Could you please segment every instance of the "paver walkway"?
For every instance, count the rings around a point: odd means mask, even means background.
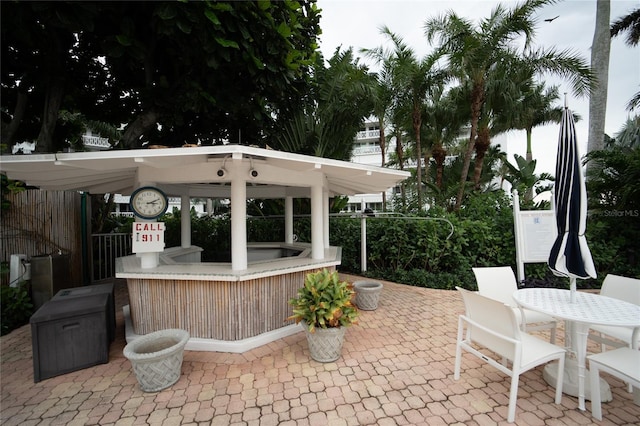
[[[303,332],[242,354],[185,351],[181,379],[174,386],[157,393],[144,393],[140,389],[129,362],[121,353],[125,344],[122,312],[118,308],[116,341],[111,344],[109,363],[34,383],[30,326],[24,326],[1,338],[1,425],[288,425],[493,425],[505,422],[508,399],[508,378],[472,356],[465,355],[460,381],[453,380],[457,318],[464,308],[456,291],[425,289],[385,282],[378,309],[374,311],[361,311],[360,323],[348,329],[342,356],[337,362],[324,364],[311,360]],[[564,395],[561,406],[553,403],[554,391],[543,381],[541,367],[521,376],[515,424],[528,425],[584,425],[593,423],[590,411],[581,412],[574,397]],[[614,400],[603,404],[603,425],[639,424],[640,407],[634,405],[625,385],[612,377],[603,375],[611,385]],[[117,307],[127,303],[126,285],[117,282]]]

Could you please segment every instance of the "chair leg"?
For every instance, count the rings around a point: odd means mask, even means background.
[[[566,356],[560,356],[558,363],[558,371],[557,376],[556,383],[555,404],[561,404],[563,387],[564,370],[565,360]]]
[[[590,370],[590,377],[591,399],[591,403],[592,413],[593,417],[598,420],[602,420],[601,401],[600,389],[599,370],[597,363],[590,362],[589,366]]]
[[[463,333],[463,323],[461,318],[459,318],[459,323],[457,336],[456,349],[456,354],[454,372],[454,380],[458,380],[460,377],[461,362],[462,350],[461,345]]]
[[[454,370],[454,380],[459,380],[460,376],[461,362],[461,348],[460,344],[457,344],[456,353],[455,365]]]
[[[553,327],[550,328],[550,342],[551,344],[555,344],[556,338],[556,329],[557,327],[556,323],[553,323]]]
[[[627,382],[628,392],[633,394],[634,399],[634,403],[636,403],[636,405],[640,405],[640,390],[638,390],[634,391],[634,388],[631,382]],[[634,349],[632,343],[629,343],[628,347],[632,349]]]
[[[515,415],[517,402],[517,398],[519,379],[519,374],[513,373],[511,380],[510,392],[509,399],[507,422],[512,423],[515,421]]]

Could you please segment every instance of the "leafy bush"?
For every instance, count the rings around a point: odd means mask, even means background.
[[[516,270],[516,263],[513,215],[510,198],[501,191],[470,195],[459,213],[449,213],[441,209],[433,209],[430,216],[403,218],[376,217],[367,219],[367,276],[411,285],[435,288],[452,289],[457,285],[474,290],[476,284],[471,269],[475,266],[509,265]],[[626,209],[621,215],[618,210],[597,211],[589,217],[587,225],[587,238],[598,273],[598,280],[578,280],[579,288],[597,288],[608,273],[636,277],[640,276],[640,264],[638,244],[640,240],[640,221],[635,210]],[[230,261],[231,225],[228,215],[217,218],[205,217],[199,218],[192,213],[192,243],[203,248],[203,261]],[[361,218],[340,216],[330,218],[330,245],[342,247],[342,263],[338,268],[344,272],[361,274]],[[247,229],[248,241],[284,241],[284,222],[283,218],[249,218]],[[568,280],[553,276],[545,263],[525,265],[525,274],[530,281],[550,283],[561,286]],[[180,245],[180,214],[175,212],[164,217],[167,227],[166,240],[168,246]],[[311,242],[311,222],[308,215],[294,219],[294,231],[300,242]],[[449,236],[451,229],[446,220],[453,225],[453,233]]]
[[[515,268],[515,241],[513,231],[513,217],[510,201],[504,194],[497,192],[471,196],[464,210],[457,214],[439,211],[437,216],[413,218],[376,218],[367,220],[367,276],[381,278],[411,285],[452,290],[457,284],[470,289],[476,284],[471,271],[472,266],[510,265]],[[360,274],[360,219],[334,218],[330,225],[331,245],[342,246],[342,263],[339,270]],[[453,225],[453,233],[447,221]]]
[[[1,335],[7,334],[16,328],[21,326],[27,323],[33,312],[33,305],[29,293],[27,283],[21,282],[18,286],[12,287],[5,285],[0,286],[0,297]]]

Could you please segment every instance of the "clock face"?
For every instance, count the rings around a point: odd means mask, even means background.
[[[168,200],[166,195],[162,191],[157,188],[151,187],[141,187],[133,192],[130,198],[130,206],[136,216],[145,219],[154,219],[164,214],[168,207]]]

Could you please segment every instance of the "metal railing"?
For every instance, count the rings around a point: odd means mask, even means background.
[[[130,233],[112,233],[108,234],[92,234],[92,281],[96,281],[105,279],[115,277],[116,258],[131,255],[132,253],[132,239]]]
[[[359,131],[356,135],[356,140],[366,139],[373,138],[378,138],[380,134],[380,130],[366,130],[364,131]]]

